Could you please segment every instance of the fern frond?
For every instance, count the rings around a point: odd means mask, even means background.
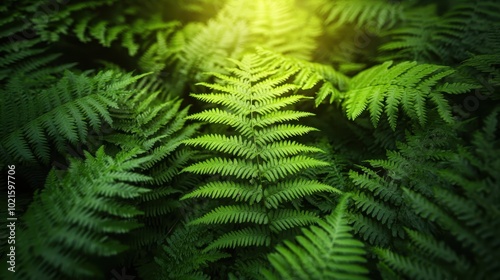
[[[297,1],[289,0],[267,1],[259,0],[250,2],[252,9],[255,13],[251,14],[245,13],[244,20],[249,22],[249,28],[251,32],[250,40],[256,44],[253,46],[261,46],[265,48],[270,49],[282,54],[310,61],[316,45],[316,39],[322,32],[319,19],[313,15],[297,8]]]
[[[382,45],[379,49],[385,54],[380,58],[385,60],[389,59],[400,60],[413,60],[421,62],[431,62],[433,58],[440,57],[444,57],[446,54],[445,50],[433,41],[444,38],[448,31],[439,29],[442,20],[437,16],[436,9],[434,5],[424,7],[420,7],[415,9],[411,9],[405,13],[405,20],[401,28],[396,28],[387,32],[386,35],[391,36],[392,40]]]
[[[394,65],[389,61],[364,71],[355,76],[351,81],[351,87],[346,93],[345,107],[348,118],[354,120],[367,110],[369,111],[372,124],[376,127],[384,111],[388,118],[391,127],[394,131],[397,124],[399,108],[412,119],[424,126],[427,119],[427,107],[426,102],[434,103],[442,119],[450,123],[452,122],[451,108],[444,99],[443,94],[454,94],[467,92],[477,87],[471,84],[440,84],[441,80],[453,74],[454,70],[441,66],[429,64],[418,64],[414,62],[404,62]]]
[[[206,227],[200,226],[187,226],[183,225],[176,228],[168,235],[160,246],[159,250],[155,255],[154,262],[139,267],[139,275],[145,278],[152,279],[210,279],[208,275],[203,273],[203,269],[208,267],[210,263],[212,263],[222,258],[228,257],[228,255],[214,250],[203,253],[201,247],[209,242],[213,239],[213,235]]]
[[[39,160],[46,163],[49,159],[49,151],[48,146],[50,142],[54,142],[57,150],[65,153],[65,143],[75,143],[79,141],[85,143],[89,129],[98,129],[103,122],[112,123],[110,110],[118,107],[117,100],[129,94],[127,86],[141,77],[125,75],[109,71],[99,73],[94,76],[83,74],[78,75],[68,72],[54,85],[33,96],[23,92],[12,91],[1,97],[6,102],[5,106],[6,110],[2,112],[4,122],[1,133],[3,137],[1,144],[8,153],[3,155],[2,160],[15,159],[20,161],[33,162]],[[14,115],[14,110],[26,112],[18,118],[6,117]]]
[[[410,230],[407,230],[407,233],[413,244],[419,251],[433,259],[437,259],[446,260],[450,263],[455,265],[461,269],[468,270],[470,264],[466,261],[464,257],[457,255],[457,252],[453,251],[448,244],[446,244],[435,239],[418,232]]]
[[[197,183],[196,179],[186,174],[179,175],[182,169],[188,165],[189,161],[196,157],[197,153],[182,146],[182,142],[193,135],[197,130],[200,124],[186,124],[186,118],[189,107],[182,108],[180,99],[171,97],[164,89],[154,76],[150,75],[131,85],[129,90],[135,93],[118,100],[120,109],[112,111],[113,125],[112,123],[113,133],[104,137],[105,141],[114,146],[124,150],[133,149],[140,149],[148,156],[148,160],[142,163],[140,171],[153,179],[142,185],[151,191],[137,199],[137,205],[144,213],[143,221],[146,226],[133,232],[130,242],[139,249],[148,248],[163,240],[164,236],[170,231],[178,218],[175,211],[181,207],[181,202],[178,201],[180,194]]]
[[[346,210],[347,198],[343,197],[340,201],[334,212],[318,223],[318,226],[313,226],[308,229],[302,229],[303,235],[296,238],[295,244],[286,240],[284,245],[279,245],[276,249],[277,252],[273,253],[268,256],[269,260],[275,271],[263,270],[263,274],[266,279],[291,279],[298,277],[301,279],[366,279],[365,275],[368,271],[363,265],[366,261],[365,256],[364,244],[356,240],[351,233],[352,229],[349,225],[345,212]]]
[[[498,278],[498,250],[500,244],[497,240],[499,226],[498,219],[500,214],[498,202],[497,173],[487,167],[492,163],[488,158],[493,154],[497,154],[499,145],[498,137],[490,133],[497,130],[488,126],[497,123],[500,110],[496,109],[486,118],[484,130],[475,131],[474,139],[489,138],[486,142],[472,142],[475,147],[474,152],[459,148],[458,153],[447,157],[451,165],[439,171],[439,176],[454,187],[446,188],[435,186],[432,192],[432,199],[417,192],[406,189],[404,191],[415,212],[433,223],[442,230],[433,235],[407,230],[411,240],[411,244],[408,249],[413,253],[407,257],[388,251],[381,251],[379,254],[384,262],[396,271],[413,278],[425,279],[429,277],[468,278]],[[483,172],[481,178],[474,173],[479,171]],[[488,153],[478,152],[482,149],[488,150]],[[485,147],[479,146],[488,143]]]
[[[439,171],[452,153],[450,151],[457,142],[452,129],[443,130],[442,125],[438,123],[413,135],[408,134],[405,142],[398,142],[396,151],[387,151],[387,159],[367,161],[372,168],[360,167],[361,172],[350,171],[349,176],[356,187],[353,196],[356,217],[353,221],[353,226],[361,236],[375,246],[387,246],[399,239],[406,239],[405,227],[425,233],[431,233],[433,226],[419,215],[405,200],[404,188],[414,190],[427,199],[433,200],[435,196],[432,192],[432,185],[446,186],[445,180],[440,179]]]
[[[210,182],[184,196],[183,199],[196,197],[227,198],[240,203],[227,206],[220,206],[192,223],[253,223],[258,225],[230,233],[211,244],[208,248],[223,248],[241,246],[269,245],[271,241],[279,232],[315,222],[317,218],[312,213],[282,209],[286,204],[295,202],[306,196],[323,191],[341,193],[337,189],[313,180],[299,179],[297,175],[300,171],[328,165],[327,163],[304,154],[322,152],[319,149],[286,139],[306,133],[315,129],[305,126],[288,124],[287,122],[312,115],[311,113],[285,109],[306,97],[301,95],[284,95],[297,87],[284,83],[294,73],[278,64],[268,63],[269,59],[256,54],[245,55],[241,61],[232,61],[236,67],[225,70],[233,75],[215,74],[224,83],[210,84],[201,84],[219,92],[192,95],[196,98],[211,103],[222,105],[222,109],[212,108],[190,116],[189,118],[227,125],[236,129],[234,135],[208,134],[184,141],[187,145],[200,147],[230,156],[230,158],[216,156],[193,164],[185,168],[184,172],[222,176],[220,182]]]
[[[27,3],[16,3],[10,2],[3,5],[8,10],[0,11],[0,30],[0,38],[2,42],[0,45],[0,79],[3,83],[2,88],[7,88],[7,91],[26,91],[36,88],[40,89],[49,86],[57,81],[57,77],[62,74],[66,70],[75,66],[75,63],[69,63],[61,64],[58,61],[62,54],[53,53],[41,38],[33,37],[30,30],[33,28],[33,23],[25,19],[30,18],[29,11],[23,10]]]
[[[268,50],[259,47],[257,49],[257,53],[262,56],[271,58],[285,67],[298,72],[294,76],[294,83],[304,90],[311,89],[317,85],[322,84],[316,95],[315,103],[317,107],[330,95],[330,103],[341,100],[343,98],[341,91],[346,90],[349,82],[349,78],[332,67],[327,65],[307,61],[292,57],[287,56]]]
[[[398,271],[402,272],[409,277],[413,279],[441,279],[448,278],[452,277],[452,275],[441,269],[436,265],[424,260],[405,257],[394,253],[389,250],[385,249],[376,250],[376,252],[384,262],[388,266]]]
[[[141,61],[147,71],[159,71],[169,66],[173,66],[176,70],[172,76],[172,80],[175,88],[181,90],[189,81],[202,82],[207,81],[214,73],[227,74],[227,67],[234,67],[233,60],[240,60],[244,54],[260,46],[267,48],[276,52],[306,60],[311,60],[316,43],[316,39],[321,33],[319,18],[312,14],[297,8],[297,3],[292,0],[280,0],[272,2],[261,0],[256,1],[244,0],[231,0],[225,2],[223,7],[219,10],[216,16],[203,23],[197,22],[191,22],[173,35],[167,33],[150,46]],[[255,13],[247,13],[249,9]],[[170,47],[165,49],[164,44]]]
[[[441,15],[438,15],[436,6],[432,5],[416,9],[409,9],[405,14],[404,25],[386,33],[393,39],[381,47],[381,51],[388,51],[388,55],[382,57],[383,59],[416,60],[422,62],[433,62],[438,61],[449,64],[463,61],[470,58],[471,54],[479,55],[488,54],[493,54],[498,47],[498,42],[493,39],[498,32],[498,28],[490,28],[497,25],[499,17],[497,13],[492,12],[500,7],[495,1],[467,1],[459,0]]]
[[[421,195],[410,191],[405,189],[405,194],[410,198],[418,214],[427,219],[431,221],[435,221],[443,225],[446,229],[455,234],[459,241],[464,243],[467,246],[477,246],[480,248],[484,249],[485,244],[481,244],[480,239],[476,236],[469,230],[465,228],[462,224],[455,220],[449,215],[443,209],[437,205],[431,202],[427,199]]]
[[[143,213],[130,203],[130,198],[136,198],[149,190],[135,186],[150,179],[149,177],[133,172],[145,159],[135,158],[139,155],[137,151],[122,152],[113,157],[106,155],[101,147],[94,156],[87,153],[85,161],[72,160],[67,172],[58,174],[54,169],[49,175],[45,187],[35,198],[22,218],[23,222],[23,230],[17,232],[16,255],[20,255],[16,263],[26,269],[15,271],[19,277],[28,279],[67,278],[100,277],[92,258],[113,256],[125,250],[128,247],[116,240],[116,236],[125,234],[140,226],[133,218]]]

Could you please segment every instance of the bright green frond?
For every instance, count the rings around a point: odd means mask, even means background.
[[[346,99],[344,104],[348,118],[353,120],[359,117],[364,111],[368,109],[373,126],[377,127],[383,112],[387,115],[391,128],[395,130],[398,118],[399,108],[412,119],[424,126],[427,120],[427,102],[434,103],[441,118],[449,123],[453,122],[451,115],[451,108],[445,98],[445,94],[465,93],[478,86],[470,84],[450,84],[441,82],[447,77],[453,74],[453,70],[442,66],[430,64],[418,64],[414,62],[403,62],[394,65],[389,61],[364,71],[355,76],[350,82],[351,86],[345,94]]]
[[[325,220],[320,220],[318,226],[313,226],[308,229],[302,229],[303,234],[297,237],[295,243],[286,241],[284,245],[277,246],[275,253],[271,253],[268,257],[274,271],[264,270],[263,273],[266,279],[292,279],[295,277],[302,279],[367,279],[365,275],[369,272],[363,265],[366,261],[364,256],[366,253],[363,244],[355,239],[351,233],[352,229],[349,225],[345,212],[348,198],[344,197],[331,215],[327,216]]]
[[[209,109],[193,115],[187,118],[227,125],[234,128],[234,135],[208,134],[183,141],[184,144],[226,154],[232,158],[213,157],[193,164],[182,171],[217,176],[220,182],[210,182],[187,194],[181,199],[200,197],[206,197],[216,199],[229,199],[240,203],[227,206],[221,206],[192,222],[197,223],[237,223],[242,224],[253,223],[259,226],[229,233],[212,243],[208,248],[224,248],[242,246],[268,246],[274,238],[280,238],[281,232],[317,221],[317,217],[311,212],[280,208],[284,206],[289,207],[298,200],[319,192],[341,192],[334,188],[316,181],[297,178],[301,171],[327,165],[329,163],[304,155],[323,152],[321,149],[305,145],[293,140],[285,139],[303,135],[316,129],[307,126],[287,124],[314,114],[296,111],[291,106],[308,97],[289,93],[298,86],[285,83],[295,71],[276,63],[269,63],[269,59],[261,55],[249,54],[239,61],[231,60],[237,67],[225,69],[231,76],[224,74],[212,74],[221,80],[215,84],[201,83],[211,89],[222,93],[208,93],[192,95],[197,99],[218,105],[222,107]]]

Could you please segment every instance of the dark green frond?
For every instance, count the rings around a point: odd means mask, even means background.
[[[126,97],[129,93],[127,86],[137,80],[141,76],[122,75],[109,70],[92,76],[85,74],[78,75],[68,71],[56,83],[49,87],[41,90],[35,94],[26,89],[17,89],[6,92],[1,97],[5,102],[5,111],[2,109],[3,120],[1,144],[8,153],[2,155],[2,161],[15,159],[21,161],[33,162],[38,160],[44,162],[49,161],[49,143],[55,144],[57,150],[64,153],[66,143],[74,144],[79,141],[85,143],[87,135],[91,129],[96,130],[105,122],[111,125],[112,121],[110,110],[118,108],[117,99]],[[17,118],[9,117],[14,115],[16,111],[25,112]]]
[[[64,172],[53,170],[48,177],[45,187],[35,198],[22,218],[22,230],[17,231],[16,255],[18,267],[24,267],[15,272],[19,278],[29,279],[80,278],[100,277],[92,258],[112,256],[124,251],[128,247],[116,240],[115,235],[122,235],[141,225],[133,218],[142,213],[130,203],[130,198],[136,198],[149,190],[137,187],[136,184],[147,181],[149,177],[133,172],[145,159],[137,158],[137,151],[124,152],[112,157],[105,154],[101,147],[94,156],[87,154],[85,161],[73,160],[68,170]]]
[[[327,25],[330,24],[341,26],[349,23],[354,24],[359,27],[363,27],[371,30],[378,31],[384,28],[390,28],[396,24],[400,20],[402,7],[399,3],[390,3],[390,1],[382,0],[366,1],[362,0],[350,1],[343,0],[341,1],[319,1],[319,12],[326,17],[325,21]]]

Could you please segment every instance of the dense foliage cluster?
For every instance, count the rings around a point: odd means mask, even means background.
[[[149,279],[500,279],[500,34],[500,2],[493,0],[390,1],[386,0],[235,0],[123,1],[7,0],[0,3],[0,165],[5,175],[8,165],[16,165],[17,265],[14,273],[6,269],[7,228],[0,230],[2,258],[1,279],[110,279],[123,275]],[[2,206],[2,221],[7,213]]]

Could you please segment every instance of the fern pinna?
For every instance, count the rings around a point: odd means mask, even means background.
[[[198,99],[210,103],[221,104],[222,108],[214,108],[189,116],[190,119],[228,125],[231,129],[225,135],[217,134],[210,134],[184,141],[188,145],[200,147],[227,155],[226,157],[218,156],[196,163],[184,169],[185,172],[220,176],[186,195],[182,198],[208,197],[215,199],[227,199],[234,201],[228,205],[220,206],[191,223],[222,224],[232,223],[241,224],[241,227],[225,234],[208,246],[207,249],[246,246],[268,246],[279,241],[271,239],[274,235],[291,228],[317,222],[318,218],[313,212],[291,209],[286,203],[317,192],[341,192],[332,187],[313,180],[302,179],[295,175],[301,170],[328,164],[304,154],[320,152],[320,149],[304,145],[292,140],[284,140],[296,136],[303,135],[316,129],[288,122],[312,115],[311,113],[282,109],[307,97],[296,94],[286,94],[298,88],[294,85],[284,83],[297,69],[282,69],[275,61],[252,54],[248,54],[240,61],[233,61],[238,67],[226,69],[233,75],[213,74],[223,82],[216,84],[200,83],[216,92],[192,95]]]

